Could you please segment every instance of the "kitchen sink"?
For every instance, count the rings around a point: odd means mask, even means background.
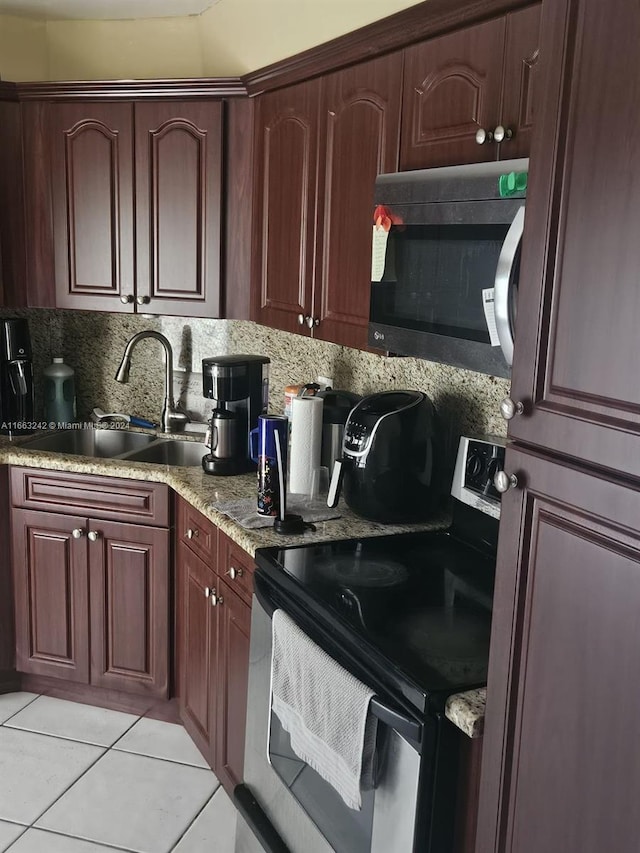
[[[204,455],[210,452],[207,445],[197,442],[165,440],[158,440],[144,448],[126,456],[131,461],[153,463],[167,465],[190,466],[199,466]]]
[[[58,431],[26,441],[22,445],[35,450],[41,450],[66,454],[105,458],[111,458],[143,448],[157,440],[157,436],[123,430],[105,429],[71,429]]]

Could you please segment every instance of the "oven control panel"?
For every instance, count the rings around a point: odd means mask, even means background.
[[[499,518],[500,512],[500,496],[493,483],[495,474],[504,468],[505,440],[494,436],[485,437],[461,437],[451,493],[453,497],[489,515]]]

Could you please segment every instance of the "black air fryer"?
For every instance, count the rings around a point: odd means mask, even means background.
[[[345,426],[342,459],[334,468],[328,500],[330,506],[336,506],[341,486],[347,505],[357,514],[368,519],[384,523],[417,521],[427,519],[437,508],[443,493],[441,434],[435,409],[426,394],[416,391],[390,391],[367,396],[352,410]]]

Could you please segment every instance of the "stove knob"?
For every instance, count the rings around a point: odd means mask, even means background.
[[[482,471],[484,467],[484,462],[481,456],[473,452],[467,459],[466,469],[467,473],[470,477],[477,477]]]

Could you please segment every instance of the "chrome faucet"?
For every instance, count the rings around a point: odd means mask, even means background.
[[[165,352],[165,396],[163,409],[161,417],[161,428],[163,432],[170,433],[183,431],[189,419],[186,413],[175,403],[173,393],[173,354],[171,345],[167,338],[159,332],[150,330],[140,332],[131,337],[126,346],[121,362],[114,380],[124,384],[128,382],[131,363],[131,354],[136,345],[145,338],[153,338],[161,343]]]

